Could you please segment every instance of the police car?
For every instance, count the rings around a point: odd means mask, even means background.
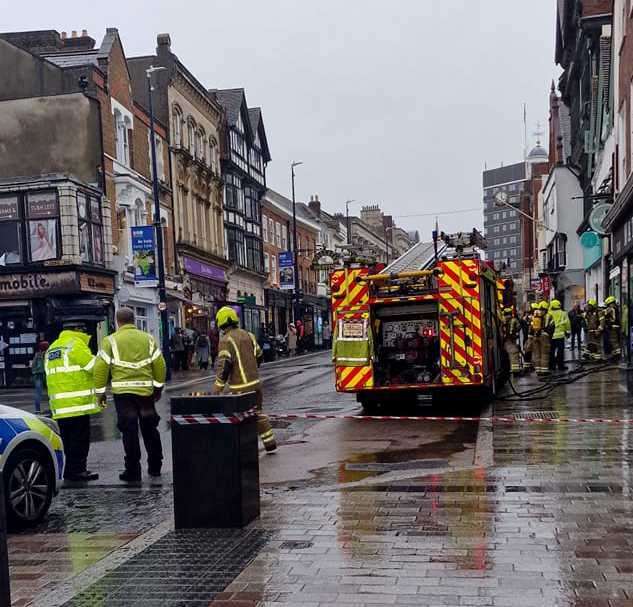
[[[8,406],[0,405],[0,474],[4,482],[4,486],[7,520],[10,528],[29,526],[38,523],[46,515],[54,495],[56,495],[61,485],[65,459],[62,441],[57,423],[51,419],[36,415]]]

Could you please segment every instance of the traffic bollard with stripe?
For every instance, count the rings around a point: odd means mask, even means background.
[[[171,414],[174,490],[175,528],[241,528],[260,515],[260,501],[257,417],[255,410],[255,392],[246,394],[213,396],[202,394],[173,397],[171,401]]]
[[[4,491],[4,484],[0,475],[0,607],[10,607],[11,603],[10,592],[9,563],[8,564],[7,530]]]

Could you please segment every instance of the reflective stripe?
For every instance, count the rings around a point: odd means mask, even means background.
[[[86,364],[83,368],[84,371],[90,371],[94,366],[96,361],[96,357],[94,356],[93,356],[88,364]]]
[[[232,356],[230,352],[226,350],[223,350],[218,353],[218,357],[227,357],[227,358],[232,360]]]
[[[100,349],[97,356],[101,357],[104,361],[105,363],[109,365],[112,363],[112,359],[105,351],[101,350]]]
[[[158,348],[156,348],[150,359],[152,362],[159,358],[161,355],[161,350]]]
[[[164,385],[164,383],[161,383],[155,380],[153,382],[153,387],[158,388],[162,388]]]
[[[153,387],[153,381],[149,380],[147,381],[115,381],[111,382],[112,388],[125,387]]]
[[[228,336],[228,340],[233,346],[235,351],[240,372],[244,384],[248,383],[244,369],[242,363],[239,351],[235,342],[232,337]]]
[[[226,383],[218,379],[216,379],[214,383],[215,383],[216,386],[220,388],[224,388],[226,385]]]
[[[103,388],[96,388],[95,391],[96,394],[105,394],[106,390],[106,387],[101,387]]]
[[[71,365],[69,366],[63,366],[51,368],[47,372],[48,375],[52,375],[58,373],[66,373],[82,371],[82,367],[78,365]]]
[[[240,389],[249,387],[254,386],[260,384],[260,380],[258,379],[250,382],[246,382],[242,384],[229,384],[230,389]]]
[[[338,362],[342,361],[357,362],[362,362],[369,361],[369,357],[354,358],[356,357],[336,357],[336,361]]]
[[[53,413],[56,416],[65,414],[91,410],[99,407],[96,403],[91,403],[89,404],[73,406],[68,407],[54,408]]]
[[[86,390],[58,393],[54,394],[50,394],[49,397],[50,400],[54,400],[70,398],[89,396],[93,395],[96,391],[92,389],[88,389]]]
[[[118,366],[126,368],[135,369],[139,369],[144,367],[150,365],[152,361],[151,356],[138,362],[133,362],[125,361],[121,360],[117,345],[113,335],[108,338],[111,344],[113,356],[112,362],[113,366]],[[153,344],[153,339],[150,343]]]

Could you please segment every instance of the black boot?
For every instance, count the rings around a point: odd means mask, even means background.
[[[141,475],[140,470],[138,471],[132,472],[128,470],[124,470],[124,471],[120,473],[119,478],[121,481],[133,483],[132,482],[141,482]]]

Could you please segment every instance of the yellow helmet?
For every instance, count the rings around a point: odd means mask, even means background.
[[[597,303],[595,299],[590,299],[587,301],[587,305],[589,306],[596,307],[597,305]]]
[[[609,305],[616,302],[616,300],[614,296],[612,295],[606,298],[604,303],[606,304],[604,305]]]
[[[539,308],[544,310],[548,310],[549,308],[549,302],[545,301],[541,301],[539,305]]]
[[[505,307],[503,311],[504,314],[512,314],[513,310],[511,307]]]
[[[539,304],[535,302],[532,302],[530,305],[531,310],[535,310],[539,309]]]
[[[238,316],[236,312],[232,307],[228,306],[224,306],[217,311],[216,318],[216,323],[218,328],[222,329],[232,324],[239,327],[239,320]]]
[[[550,303],[550,308],[553,310],[560,310],[562,306],[560,301],[556,299],[553,299]]]

